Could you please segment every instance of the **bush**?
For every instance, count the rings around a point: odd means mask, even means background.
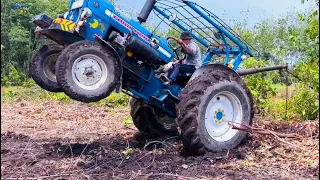
[[[28,88],[37,86],[36,82],[31,78],[27,78],[27,80],[26,78],[22,84],[22,86]]]
[[[277,100],[277,102],[271,103],[268,107],[268,114],[272,117],[278,119],[284,119],[288,118],[290,120],[312,120],[316,119],[319,115],[319,94],[312,89],[302,84],[299,84],[298,89],[298,90],[294,92],[293,96],[288,99],[287,114],[287,118],[286,115],[286,101],[285,99]]]
[[[271,96],[275,96],[276,92],[275,88],[272,87],[272,80],[269,72],[264,72],[266,73],[259,73],[251,75],[246,76],[245,75],[244,80],[247,86],[252,94],[254,102],[255,105],[257,110],[261,111],[261,114],[264,115],[265,113],[265,109],[269,106],[270,102],[268,98]],[[258,68],[267,66],[267,63],[263,61],[257,61],[256,59],[252,58],[248,58],[247,60],[243,62],[242,66],[246,68]]]
[[[24,77],[24,75],[23,74],[19,74],[15,67],[12,64],[9,68],[9,72],[8,75],[4,76],[1,80],[1,85],[6,86],[17,86],[22,85]]]

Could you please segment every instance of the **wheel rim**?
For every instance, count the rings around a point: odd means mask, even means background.
[[[107,67],[104,61],[99,57],[95,55],[90,54],[86,54],[81,56],[74,61],[72,69],[72,74],[74,82],[80,87],[87,90],[92,90],[97,89],[102,86],[105,82],[107,78]]]
[[[210,100],[207,106],[205,114],[205,126],[207,131],[211,138],[217,141],[222,142],[227,141],[234,137],[239,130],[232,129],[228,124],[230,122],[237,123],[241,123],[243,117],[243,113],[241,104],[238,98],[233,94],[229,92],[225,91],[217,94]]]
[[[57,82],[55,72],[55,68],[56,62],[58,58],[59,54],[52,54],[50,55],[44,60],[43,65],[43,71],[46,77],[50,80],[54,82]]]

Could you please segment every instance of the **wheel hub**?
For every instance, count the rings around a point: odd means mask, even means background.
[[[58,59],[58,55],[60,54],[53,54],[49,55],[44,61],[43,66],[44,73],[46,77],[50,80],[54,82],[56,82],[55,68],[56,60]]]
[[[75,83],[81,87],[88,90],[96,89],[98,88],[106,81],[107,77],[107,68],[105,64],[102,59],[97,56],[93,55],[84,55],[80,57],[74,62],[73,69],[73,75]]]
[[[205,123],[206,129],[208,133],[214,140],[222,142],[231,139],[237,132],[237,130],[231,129],[228,122],[232,122],[241,123],[242,114],[242,110],[240,102],[238,98],[233,94],[229,92],[220,92],[211,99],[206,109],[205,119]]]
[[[227,115],[223,113],[225,112],[224,111],[222,108],[222,111],[219,107],[219,110],[218,108],[216,112],[215,110],[215,114],[214,119],[216,123],[222,123],[225,119],[223,118]]]
[[[95,71],[92,67],[92,66],[88,67],[85,67],[84,71],[84,75],[88,77],[95,77],[93,76]]]

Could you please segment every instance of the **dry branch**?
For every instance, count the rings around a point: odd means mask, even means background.
[[[295,134],[288,134],[280,133],[265,129],[261,128],[255,128],[247,125],[241,124],[237,124],[229,123],[229,124],[233,130],[234,129],[239,130],[251,133],[253,134],[254,133],[265,135],[273,135],[282,138],[294,138],[303,139],[303,137],[299,135],[294,133]]]
[[[278,140],[293,147],[307,151],[306,149],[295,145],[288,142],[282,139],[283,138],[294,138],[303,139],[303,137],[297,134],[287,134],[279,133],[269,130],[261,128],[255,128],[247,125],[241,124],[233,124],[229,122],[229,126],[230,125],[232,129],[235,129],[251,133],[252,134],[254,133],[266,135],[271,135],[275,136]],[[310,152],[309,150],[308,152]]]

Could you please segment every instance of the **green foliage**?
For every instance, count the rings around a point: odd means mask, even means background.
[[[21,72],[21,74],[27,74],[30,59],[34,51],[39,47],[39,43],[35,39],[35,35],[34,31],[36,26],[31,21],[35,16],[41,13],[46,13],[54,18],[60,13],[66,12],[68,8],[69,1],[65,0],[52,0],[48,1],[38,0],[27,0],[21,1],[26,4],[30,7],[26,9],[13,9],[12,5],[18,1],[15,0],[1,0],[1,76],[8,76],[9,71],[9,67],[14,66],[18,72]]]
[[[1,84],[5,86],[15,86],[22,85],[23,79],[23,75],[19,74],[15,67],[10,65],[9,70],[8,76],[3,76],[3,78],[1,80]]]
[[[283,97],[283,99],[274,99],[273,103],[269,104],[268,109],[268,113],[272,118],[279,119],[302,120],[310,120],[314,119],[319,116],[319,93],[317,93],[313,90],[306,86],[302,84],[299,84],[298,88],[288,100],[287,108],[287,112],[286,111],[286,101]],[[287,116],[286,118],[286,112]]]
[[[307,120],[314,119],[319,115],[319,94],[305,86],[306,85],[301,85],[299,89],[290,100],[290,105],[289,107],[292,112],[296,113],[299,119],[303,120]]]
[[[1,101],[6,102],[11,102],[23,100],[30,101],[38,101],[47,100],[60,101],[68,103],[72,101],[69,97],[62,92],[58,93],[49,92],[42,89],[31,79],[25,79],[27,80],[23,83],[23,86],[16,86],[2,87],[1,90]],[[128,105],[129,100],[129,96],[123,93],[112,93],[110,96],[98,102],[91,103],[91,105],[98,107],[108,106],[111,107],[124,107]]]
[[[111,93],[110,96],[97,102],[91,103],[94,106],[101,106],[116,107],[123,107],[128,105],[129,100],[129,96],[121,92],[122,93],[116,94],[118,93]]]
[[[312,59],[306,62],[302,61],[298,63],[292,71],[299,77],[299,79],[303,80],[304,84],[305,84],[313,88],[313,90],[317,93],[319,93],[319,60]]]
[[[245,160],[243,161],[241,161],[240,164],[246,167],[250,167],[251,165],[251,163],[249,161]]]
[[[32,78],[29,78],[25,79],[25,80],[22,85],[24,87],[28,88],[38,86]]]
[[[272,81],[270,77],[270,74],[263,73],[259,73],[253,75],[245,76],[244,80],[245,80],[246,84],[253,96],[254,102],[258,109],[262,110],[262,114],[264,114],[264,110],[269,104],[270,103],[268,97],[273,96],[276,94],[275,88],[272,87]],[[264,67],[268,64],[267,63],[263,61],[257,61],[256,59],[252,58],[248,58],[247,60],[243,62],[242,66],[246,68],[255,68]]]
[[[295,67],[290,70],[300,78],[303,82],[294,77],[289,74],[289,85],[293,83],[303,83],[293,94],[289,99],[288,106],[288,119],[315,119],[319,112],[318,100],[319,92],[319,12],[318,7],[316,7],[303,13],[289,13],[284,17],[277,19],[268,19],[256,24],[253,30],[246,29],[246,23],[238,24],[241,33],[244,38],[258,50],[260,61],[248,60],[242,64],[245,68],[258,67],[278,64],[291,63]],[[263,73],[244,77],[253,95],[256,106],[263,110],[264,115],[268,114],[278,119],[285,119],[286,104],[283,94],[282,99],[274,96],[275,92],[272,83],[285,83],[284,73],[280,74],[275,71],[271,72]],[[313,89],[309,88],[310,85]]]
[[[125,117],[124,124],[127,125],[132,125],[133,123],[133,121],[131,117],[127,117],[126,119]]]
[[[70,102],[70,98],[66,95],[63,93],[54,93],[46,91],[42,89],[38,86],[34,84],[27,88],[21,86],[17,86],[13,87],[12,86],[8,87],[2,87],[1,90],[1,102],[5,102],[9,103],[23,100],[28,101],[33,101],[37,102],[38,101],[40,102],[44,100],[53,100],[66,102]]]

